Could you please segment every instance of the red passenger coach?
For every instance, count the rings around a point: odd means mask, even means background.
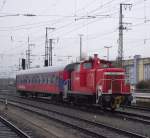
[[[65,80],[67,76],[67,74],[64,70],[64,67],[62,66],[60,67],[50,67],[38,68],[25,70],[19,71],[16,77],[16,79],[17,85],[16,85],[18,92],[19,92],[23,95],[32,94],[38,95],[39,94],[60,94],[63,90],[63,85]]]
[[[26,95],[31,94],[37,96],[40,94],[45,95],[50,95],[53,97],[58,98],[62,101],[80,103],[97,104],[107,108],[115,109],[121,105],[129,105],[132,100],[132,96],[130,88],[130,85],[126,83],[125,74],[125,70],[121,68],[116,68],[112,67],[111,62],[104,60],[99,59],[95,54],[94,58],[90,58],[86,60],[76,63],[69,64],[65,66],[59,67],[49,67],[25,70],[18,73],[16,79],[17,85],[17,89],[22,95]]]

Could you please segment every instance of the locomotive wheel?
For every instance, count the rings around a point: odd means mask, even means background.
[[[105,110],[106,110],[106,104],[104,102],[102,105],[102,109]]]
[[[114,111],[116,108],[116,103],[112,100],[110,104],[111,111]]]

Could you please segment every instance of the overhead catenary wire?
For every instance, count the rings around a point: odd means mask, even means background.
[[[78,26],[77,24],[77,27],[76,26],[76,25],[73,24],[75,23],[76,24],[78,23],[73,22],[75,21],[70,21],[72,26],[70,26],[74,28],[73,29],[69,28],[71,27],[66,24],[65,26],[63,25],[59,26],[61,25],[59,24],[58,28],[61,28],[57,30],[60,30],[55,32],[56,33],[60,32],[60,34],[63,34],[61,36],[57,35],[60,37],[68,35],[68,34],[64,32],[69,32],[75,34],[75,32],[76,32],[82,28],[84,26],[79,24],[83,23],[81,22],[80,21]],[[41,34],[40,36],[35,38],[35,41],[41,41],[39,40],[37,39],[39,38],[43,38],[44,34],[43,37]],[[96,36],[98,34],[94,34],[96,35],[94,36],[89,36],[89,40],[90,38],[91,37],[92,40],[92,37],[96,37],[97,38],[101,37],[101,34],[100,36]],[[34,25],[32,25],[34,28],[32,29],[39,27],[39,26],[36,27],[35,25],[35,28]],[[108,35],[112,33],[111,32],[109,33],[108,31]],[[143,0],[139,0],[139,4],[141,1]],[[70,17],[65,17],[68,18],[70,19]],[[126,17],[124,18],[128,18],[130,17]],[[30,28],[26,28],[24,29],[28,29]],[[107,37],[107,33],[106,31],[106,35]],[[100,11],[100,10],[101,9],[97,10]],[[95,20],[94,18],[93,22]],[[42,27],[45,25],[41,26]],[[102,35],[103,37],[103,32]],[[98,20],[97,18],[96,20]],[[81,26],[82,26],[82,27],[79,27]],[[78,30],[76,31],[76,29]],[[134,27],[134,24],[133,25]],[[72,31],[69,31],[70,30]],[[37,36],[37,33],[36,34]]]
[[[3,1],[0,7],[0,13],[2,11],[7,1],[8,0],[3,0]]]

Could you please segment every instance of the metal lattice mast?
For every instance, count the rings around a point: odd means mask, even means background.
[[[120,8],[119,21],[119,40],[118,53],[118,64],[121,68],[122,67],[122,63],[123,53],[123,28],[122,19],[123,15],[122,14],[122,4],[120,4]]]
[[[120,7],[119,22],[119,41],[118,45],[119,43],[118,48],[118,60],[117,58],[118,62],[118,66],[120,67],[124,66],[122,65],[123,57],[123,30],[124,30],[128,29],[122,25],[124,24],[123,21],[123,5],[126,11],[127,7],[129,7],[130,10],[132,5],[133,4],[122,4],[121,2]],[[128,24],[130,23],[125,23]]]
[[[45,66],[49,66],[47,65],[51,66],[52,64],[52,60],[51,53],[52,53],[50,49],[52,48],[50,48],[51,44],[49,44],[48,37],[48,30],[54,30],[55,28],[50,27],[46,27],[46,31],[45,40]]]

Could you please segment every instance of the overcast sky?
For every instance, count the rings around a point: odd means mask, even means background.
[[[123,8],[124,22],[130,24],[124,24],[124,27],[127,27],[127,30],[124,30],[124,59],[132,58],[134,55],[139,54],[143,57],[149,57],[150,47],[150,1],[148,0],[0,0],[0,77],[5,76],[11,75],[19,64],[19,58],[25,58],[25,51],[27,48],[27,39],[29,35],[31,43],[36,45],[32,47],[32,55],[37,55],[32,57],[32,62],[31,66],[33,67],[37,65],[43,65],[43,59],[45,43],[45,27],[52,27],[57,28],[53,31],[49,29],[48,37],[54,39],[53,48],[54,65],[64,64],[73,60],[75,61],[77,56],[79,58],[79,34],[83,34],[83,51],[89,55],[93,55],[94,53],[98,53],[100,58],[106,58],[105,56],[107,55],[106,50],[103,46],[113,46],[110,50],[110,59],[113,60],[117,57],[118,45],[118,36],[119,14],[119,3],[131,3],[133,8],[125,7]],[[25,14],[32,14],[37,15],[32,17],[22,16]],[[73,56],[68,60],[67,56]]]

